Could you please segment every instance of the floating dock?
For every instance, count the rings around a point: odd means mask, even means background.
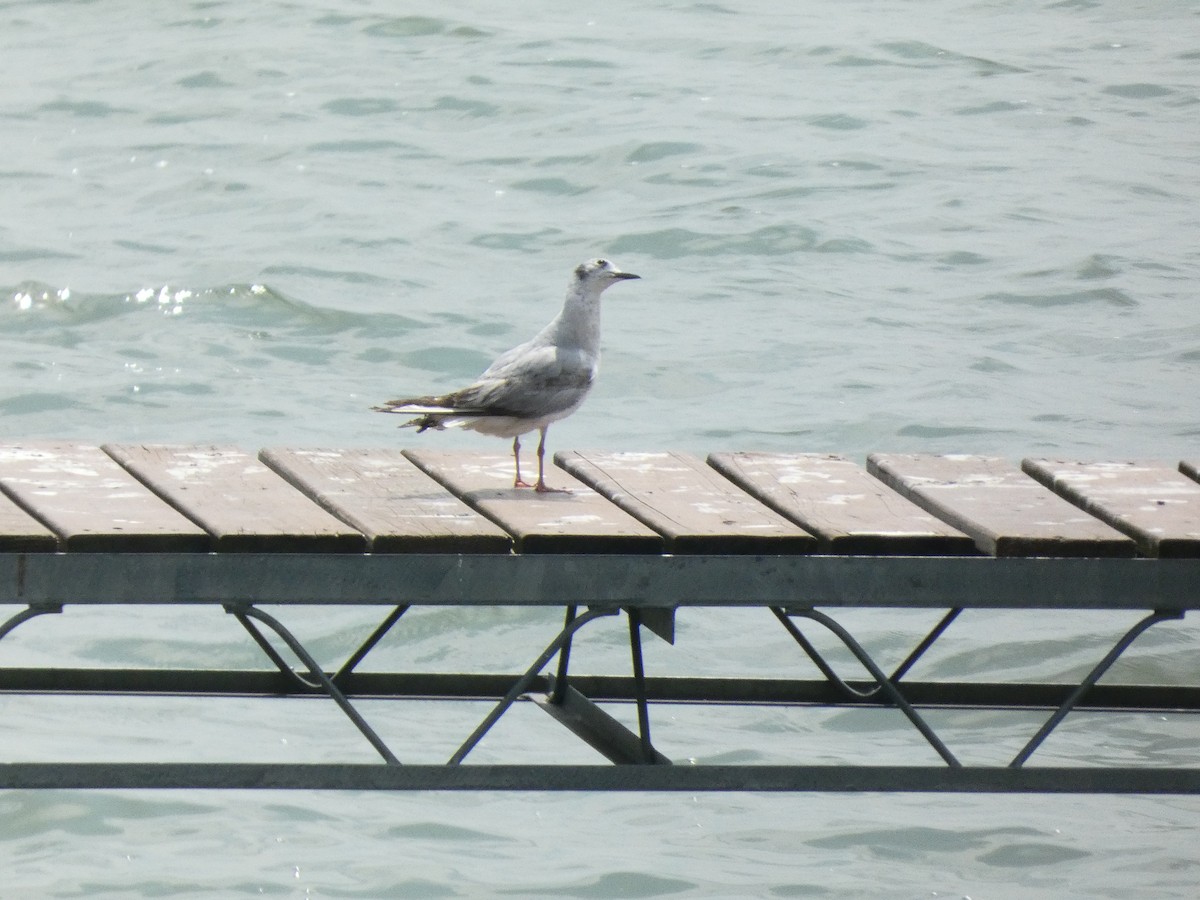
[[[1108,684],[1102,677],[1147,628],[1169,627],[1200,606],[1200,459],[1171,462],[1026,459],[1021,464],[987,456],[873,454],[865,465],[829,454],[624,452],[560,452],[548,482],[566,492],[543,495],[511,487],[511,456],[389,449],[266,449],[254,455],[236,447],[31,443],[0,445],[0,662],[0,694],[48,693],[276,697],[324,697],[339,707],[380,759],[376,764],[53,762],[22,758],[20,721],[5,721],[0,788],[224,788],[1083,792],[1200,794],[1200,750],[1195,765],[1077,766],[1038,766],[1035,752],[1070,713],[1200,712],[1194,647],[1178,652],[1179,679],[1168,685]],[[652,738],[655,713],[676,703],[899,709],[935,765],[691,765],[686,760],[713,748],[660,748]],[[6,667],[4,646],[25,623],[78,606],[103,606],[119,617],[148,604],[220,608],[238,620],[264,655],[262,669]],[[1036,621],[1043,611],[1123,610],[1143,614],[1113,635],[1084,676],[1071,683],[914,680],[913,667],[968,609],[1019,609]],[[532,636],[527,669],[510,674],[358,671],[409,609],[447,607],[554,607],[564,623],[550,641]],[[675,620],[705,607],[755,608],[789,636],[819,679],[663,676],[646,670],[642,639],[675,642]],[[490,701],[490,710],[442,765],[405,764],[355,705],[361,699]],[[597,753],[598,764],[474,763],[469,755],[517,703],[533,703]],[[1043,710],[1043,722],[1005,765],[968,765],[930,722],[929,709]],[[285,620],[297,606],[377,608],[378,626],[334,670],[321,666]],[[844,611],[862,608],[939,610],[940,618],[900,664],[885,671],[845,623]],[[592,621],[622,616],[629,630],[629,675],[595,675],[572,668],[571,650],[587,640]],[[817,629],[833,636],[858,662],[855,678],[841,673],[810,638]],[[636,708],[636,727],[627,727],[603,707],[620,702]]]

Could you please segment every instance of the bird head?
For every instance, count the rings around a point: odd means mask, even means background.
[[[578,285],[585,290],[599,292],[620,280],[639,279],[638,275],[622,271],[608,259],[598,258],[580,264],[574,271],[574,277]]]

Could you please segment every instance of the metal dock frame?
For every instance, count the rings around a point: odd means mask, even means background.
[[[1200,559],[916,557],[599,554],[91,553],[0,553],[0,600],[20,607],[0,627],[0,663],[5,637],[28,621],[78,605],[113,606],[114,613],[147,604],[218,605],[241,622],[272,666],[254,670],[0,668],[0,691],[153,695],[326,696],[334,701],[381,757],[377,764],[98,763],[12,762],[0,764],[0,788],[228,788],[436,790],[847,791],[971,792],[1200,793],[1200,767],[1039,766],[1030,758],[1072,710],[1200,712],[1200,687],[1100,684],[1103,674],[1149,627],[1181,618],[1199,605]],[[802,705],[899,709],[942,761],[937,765],[675,765],[651,741],[652,709],[670,703]],[[1145,615],[1120,635],[1083,678],[1071,684],[909,681],[909,670],[968,609],[1141,611]],[[409,609],[424,606],[538,606],[565,610],[563,627],[520,674],[359,673],[356,668]],[[822,674],[820,680],[658,677],[645,671],[641,643],[646,630],[672,641],[676,613],[699,607],[756,608],[787,631]],[[405,765],[353,705],[356,698],[494,700],[493,708],[444,765]],[[611,762],[607,765],[473,764],[468,754],[516,702],[533,701]],[[1046,720],[1008,765],[966,765],[928,722],[925,709],[949,708],[1045,710]],[[381,623],[335,671],[325,671],[282,620],[290,606],[379,606]],[[942,617],[899,666],[886,673],[837,616],[850,607],[944,610]],[[580,675],[570,669],[571,648],[592,621],[622,614],[629,624],[629,676]],[[813,624],[834,634],[872,677],[843,679],[806,636]],[[628,729],[598,705],[606,701],[636,704],[637,729]]]

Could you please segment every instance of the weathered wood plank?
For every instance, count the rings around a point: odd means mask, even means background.
[[[974,540],[891,490],[851,460],[836,455],[736,452],[710,454],[708,463],[753,496],[817,536],[826,552],[879,555],[957,555],[977,553]]]
[[[1168,463],[1148,462],[1086,462],[1030,458],[1022,462],[1024,471],[1072,503],[1134,539],[1143,555],[1154,557],[1200,557],[1200,486]]]
[[[916,504],[974,538],[979,549],[994,556],[1133,556],[1136,548],[1130,539],[1070,504],[1021,472],[1014,464],[994,456],[874,454],[868,458],[869,471]]]
[[[0,492],[0,552],[51,552],[58,548],[58,537],[40,522],[27,513],[9,497]],[[4,487],[0,483],[0,491]]]
[[[510,455],[406,450],[403,454],[430,476],[513,536],[516,548],[525,553],[659,553],[664,548],[661,537],[588,487],[565,473],[549,467],[547,482],[553,488],[564,488],[569,492],[540,494],[531,489],[513,487],[513,463]]]
[[[163,499],[201,525],[213,538],[219,551],[286,552],[350,552],[366,550],[366,536],[326,512],[245,451],[230,447],[161,445],[106,445],[102,449]]]
[[[34,443],[0,446],[0,489],[57,535],[62,549],[85,552],[171,552],[204,551],[211,548],[208,535],[134,479],[97,446],[60,443]]]
[[[474,553],[509,552],[512,544],[510,536],[489,520],[467,506],[408,460],[399,449],[263,449],[259,459],[316,503],[368,536],[372,552]]]
[[[669,553],[762,553],[775,554],[813,552],[817,541],[798,526],[759,503],[693,455],[674,452],[636,452],[614,453],[563,451],[554,456],[558,465],[664,537]]]

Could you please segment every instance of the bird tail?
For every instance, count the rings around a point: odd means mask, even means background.
[[[458,409],[436,403],[436,398],[418,398],[414,399],[388,401],[382,405],[370,407],[373,411],[396,414],[417,415],[412,419],[403,423],[399,427],[416,427],[419,433],[429,429],[442,430],[449,425],[457,424],[446,420],[462,414]]]

